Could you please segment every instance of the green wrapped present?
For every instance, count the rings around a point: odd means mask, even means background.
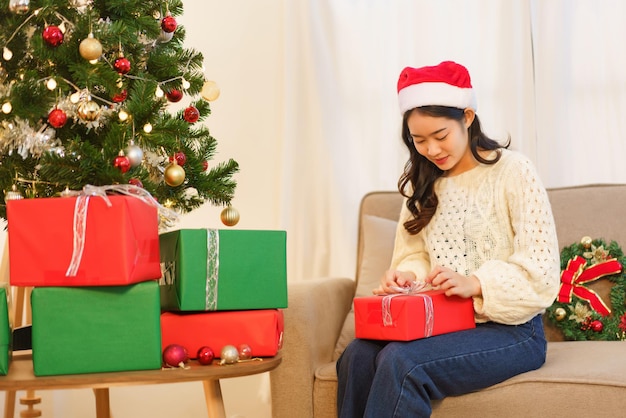
[[[132,285],[101,287],[35,287],[31,296],[32,320],[33,373],[37,376],[137,370],[160,369],[162,364],[160,322],[159,287],[157,281],[147,281]]]
[[[9,318],[8,291],[8,287],[6,284],[0,286],[0,375],[7,375],[12,352],[11,341],[12,332]]]
[[[287,308],[286,249],[286,231],[251,230],[182,229],[161,234],[160,242],[161,265],[163,276],[161,280],[161,307],[168,311],[211,311]]]

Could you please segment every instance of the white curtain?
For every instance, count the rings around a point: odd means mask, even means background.
[[[478,114],[487,132],[493,137],[512,140],[512,147],[526,154],[535,162],[547,187],[606,182],[626,182],[626,169],[623,164],[626,103],[626,1],[560,0],[544,1],[458,0],[299,0],[285,2],[285,141],[282,219],[290,235],[290,279],[301,279],[320,276],[354,276],[358,203],[366,192],[379,189],[394,189],[406,158],[398,135],[401,121],[396,102],[396,79],[402,67],[431,65],[447,59],[456,60],[469,68],[478,97]]]
[[[488,133],[504,140],[510,135],[514,147],[535,156],[535,124],[530,9],[527,1],[505,2],[498,0],[399,1],[379,0],[300,0],[285,2],[286,70],[284,184],[283,220],[289,232],[290,280],[321,276],[354,276],[358,204],[364,194],[373,190],[394,190],[407,157],[399,136],[401,119],[396,102],[396,81],[402,67],[429,65],[449,59],[461,62],[469,68],[478,94],[479,114]]]

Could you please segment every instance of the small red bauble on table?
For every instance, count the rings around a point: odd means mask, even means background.
[[[197,108],[193,106],[188,106],[184,111],[184,115],[183,113],[184,120],[190,123],[194,123],[198,121],[200,116],[199,112]]]
[[[198,349],[197,355],[197,359],[200,364],[204,365],[208,365],[212,363],[215,357],[214,351],[209,347],[207,346],[203,346]]]
[[[50,125],[57,129],[61,128],[66,124],[67,120],[67,115],[63,110],[56,108],[49,113],[48,117],[48,121]]]
[[[42,36],[43,39],[49,46],[56,47],[62,44],[64,38],[64,34],[58,26],[50,25],[43,29]]]
[[[189,357],[186,348],[180,345],[176,344],[169,344],[163,351],[163,361],[166,367],[176,368],[177,367],[184,368],[189,361]]]

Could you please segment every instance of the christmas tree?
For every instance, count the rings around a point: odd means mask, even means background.
[[[82,189],[87,184],[99,186],[130,184],[144,188],[164,206],[185,213],[208,201],[215,205],[228,205],[233,197],[236,182],[231,178],[238,170],[238,164],[232,160],[212,164],[217,142],[201,122],[210,114],[210,102],[219,96],[217,85],[204,77],[202,53],[184,47],[185,28],[175,20],[183,11],[182,2],[177,0],[153,1],[135,0],[0,0],[0,47],[2,51],[0,62],[0,188],[4,193],[0,208],[0,217],[6,218],[6,199],[60,196]],[[181,105],[177,112],[170,109]]]

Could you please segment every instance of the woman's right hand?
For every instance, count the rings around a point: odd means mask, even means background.
[[[412,272],[395,270],[394,268],[386,271],[381,279],[381,283],[379,287],[373,290],[373,295],[382,295],[400,293],[397,288],[403,288],[410,287],[412,283],[416,280],[416,275]]]

